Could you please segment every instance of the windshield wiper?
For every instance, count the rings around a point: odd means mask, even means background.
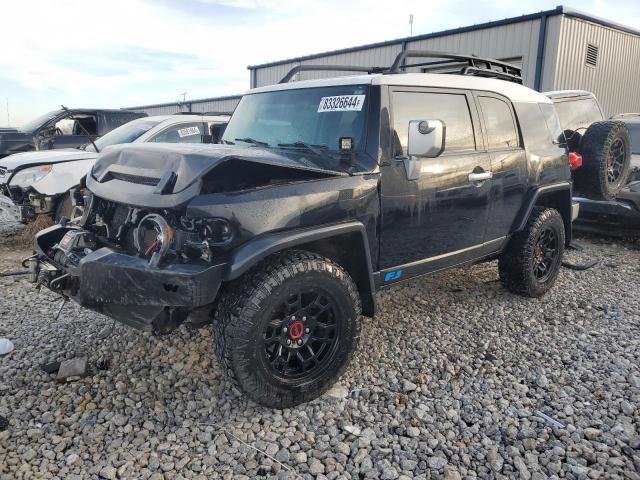
[[[295,142],[289,143],[279,143],[278,146],[285,148],[292,148],[305,149],[313,153],[317,156],[323,159],[329,163],[329,165],[323,167],[323,169],[333,169],[329,166],[337,160],[327,152],[328,148],[326,145],[322,145],[310,144],[306,142],[300,140]],[[352,171],[338,168],[339,171],[352,175]]]
[[[292,143],[279,143],[277,146],[287,148],[303,148],[328,161],[333,162],[334,159],[325,151],[329,148],[325,145],[318,145],[310,144],[306,142],[300,140]]]
[[[250,137],[246,137],[244,138],[235,138],[235,141],[239,141],[256,145],[268,147],[270,145],[266,142],[254,139]]]

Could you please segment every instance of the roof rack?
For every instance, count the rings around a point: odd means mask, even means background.
[[[492,59],[481,58],[473,55],[454,54],[445,52],[425,50],[407,50],[398,54],[390,67],[372,67],[328,65],[298,65],[292,68],[282,79],[279,83],[287,83],[298,73],[304,71],[338,71],[391,74],[401,73],[409,68],[421,67],[422,73],[435,73],[469,75],[491,78],[496,78],[521,84],[523,83],[521,68],[511,64]],[[442,59],[434,61],[407,64],[406,59],[417,58]]]
[[[333,65],[297,65],[290,70],[280,81],[279,83],[287,83],[298,73],[304,71],[336,71],[359,72],[363,72],[368,74],[379,73],[384,73],[387,69],[383,67],[365,67],[355,66]]]

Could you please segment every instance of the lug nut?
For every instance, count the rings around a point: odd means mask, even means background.
[[[297,341],[298,345],[302,345],[303,342],[302,339],[300,339]]]
[[[291,344],[291,340],[289,339],[287,339],[287,345],[290,345]]]
[[[295,320],[295,316],[291,316],[291,320]]]
[[[288,329],[286,328],[288,327],[284,327],[283,329],[283,333],[284,331],[286,333]]]
[[[303,316],[302,319],[303,322],[307,320],[307,317],[305,316]]]
[[[310,331],[309,327],[308,329],[307,327],[305,330],[305,334],[306,332],[308,334]]]

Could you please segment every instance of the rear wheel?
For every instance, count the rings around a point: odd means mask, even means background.
[[[515,234],[511,239],[506,250],[499,261],[499,272],[500,280],[507,289],[514,293],[531,297],[539,297],[551,288],[555,282],[560,268],[564,251],[565,237],[564,223],[560,214],[557,210],[548,208],[536,207],[531,214],[524,230]]]
[[[591,198],[608,200],[614,198],[626,183],[629,175],[631,155],[630,133],[624,123],[617,121],[594,122],[587,130],[581,140],[580,151],[583,157],[583,167],[575,172],[576,185],[581,194]]]
[[[240,279],[223,294],[215,314],[216,352],[229,377],[253,400],[268,407],[286,408],[308,401],[322,394],[343,372],[357,346],[360,329],[360,302],[355,284],[342,268],[324,257],[309,252],[292,251],[269,259]]]

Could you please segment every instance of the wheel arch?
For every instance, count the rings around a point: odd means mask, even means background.
[[[376,307],[372,265],[370,251],[365,226],[359,222],[349,222],[340,224],[270,233],[259,236],[236,249],[231,256],[224,281],[230,281],[235,280],[268,256],[293,248],[310,251],[325,256],[338,264],[346,270],[352,278],[356,285],[361,299],[363,315],[370,317],[375,315]]]
[[[565,244],[570,245],[572,238],[572,185],[569,181],[540,187],[531,192],[526,203],[516,221],[514,232],[522,231],[526,226],[534,207],[543,207],[554,208],[561,214],[565,229]]]

